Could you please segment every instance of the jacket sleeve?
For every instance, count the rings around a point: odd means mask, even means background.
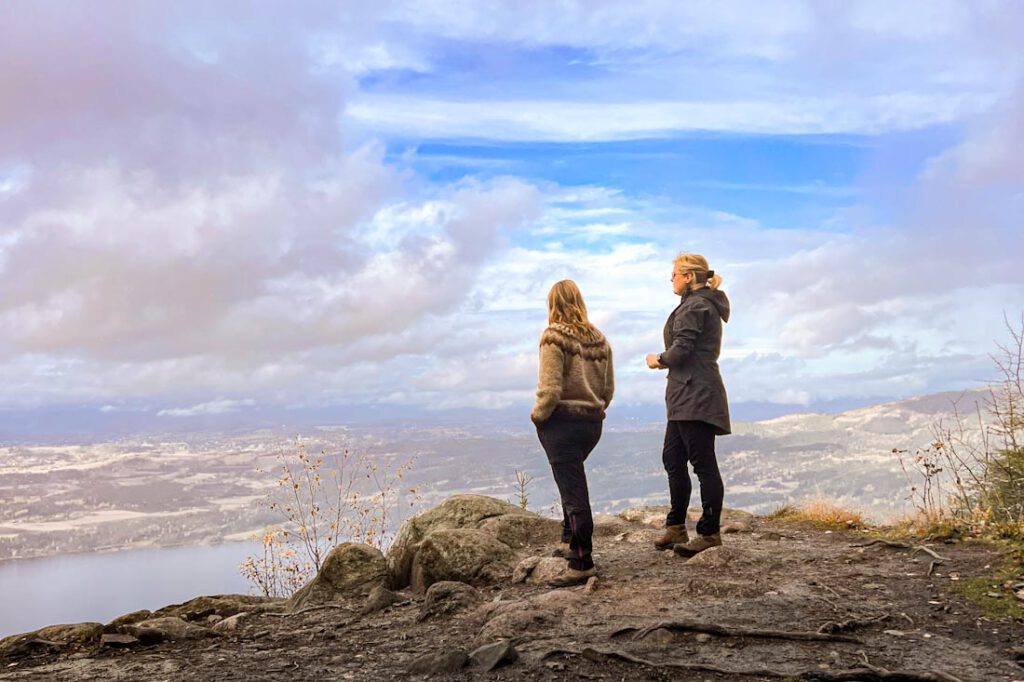
[[[605,384],[604,407],[607,409],[613,397],[615,388],[614,375],[614,365],[611,347],[609,345],[608,350],[608,357],[605,380]]]
[[[563,361],[564,363],[563,352],[559,346],[553,343],[542,343],[540,347],[539,377],[536,401],[531,414],[531,420],[537,424],[544,422],[551,416],[561,397],[562,391]]]
[[[662,364],[668,367],[678,367],[686,363],[687,358],[694,350],[697,337],[703,332],[707,310],[702,306],[694,306],[678,312],[673,321],[671,342],[668,348],[659,357]]]

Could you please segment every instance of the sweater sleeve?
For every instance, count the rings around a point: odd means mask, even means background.
[[[564,360],[562,348],[553,343],[541,343],[540,350],[539,377],[536,402],[531,413],[531,420],[538,424],[544,422],[551,416],[561,397],[562,391],[563,365]]]
[[[613,397],[615,388],[614,375],[614,364],[612,351],[610,345],[608,347],[608,356],[605,380],[605,394],[603,397],[605,409],[607,409]]]
[[[696,340],[703,330],[707,311],[703,306],[695,306],[679,312],[675,317],[673,321],[671,342],[668,348],[659,357],[662,364],[668,367],[677,367],[684,364],[688,357],[694,350]]]

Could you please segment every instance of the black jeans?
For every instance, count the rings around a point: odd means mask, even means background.
[[[715,453],[715,429],[711,424],[700,421],[669,420],[666,429],[663,450],[663,463],[668,476],[671,508],[666,519],[666,525],[680,525],[685,523],[692,490],[692,485],[686,462],[692,465],[699,482],[702,507],[702,515],[696,526],[697,533],[701,535],[711,535],[719,532],[724,493],[724,486],[719,470]]]
[[[553,416],[537,427],[538,436],[548,458],[560,496],[563,512],[562,540],[568,542],[570,547],[569,567],[578,570],[586,570],[593,567],[592,550],[593,520],[584,465],[585,460],[600,440],[603,422],[569,418],[562,416]]]

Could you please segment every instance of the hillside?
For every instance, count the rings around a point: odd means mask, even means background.
[[[806,680],[1024,680],[1024,621],[998,618],[962,596],[958,586],[993,573],[1004,560],[992,546],[967,542],[939,542],[920,549],[877,542],[858,531],[821,531],[802,524],[729,513],[724,544],[687,561],[651,547],[660,513],[644,509],[600,519],[594,548],[600,576],[584,587],[551,590],[537,576],[561,560],[545,559],[557,542],[557,524],[501,502],[475,496],[458,496],[406,526],[385,559],[364,546],[343,546],[315,582],[290,602],[234,597],[200,599],[153,614],[134,614],[113,623],[49,629],[0,641],[0,680],[206,680],[407,679],[417,673],[436,679],[475,680],[492,663],[491,680],[595,679]],[[980,599],[1007,606],[1024,584],[1024,574],[1012,582],[983,584]],[[497,648],[466,659],[476,648],[497,642]],[[394,593],[377,585],[383,581],[398,589]]]

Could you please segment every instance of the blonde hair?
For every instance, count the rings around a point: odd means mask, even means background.
[[[591,332],[594,328],[588,319],[587,310],[581,293],[575,282],[571,280],[561,280],[553,285],[548,295],[548,324],[560,323],[567,326],[579,333],[583,334]]]
[[[699,254],[695,254],[682,252],[674,259],[674,270],[679,273],[694,273],[694,280],[689,288],[696,288],[705,284],[713,289],[718,289],[722,282],[722,278],[717,274],[710,270],[706,258]]]

